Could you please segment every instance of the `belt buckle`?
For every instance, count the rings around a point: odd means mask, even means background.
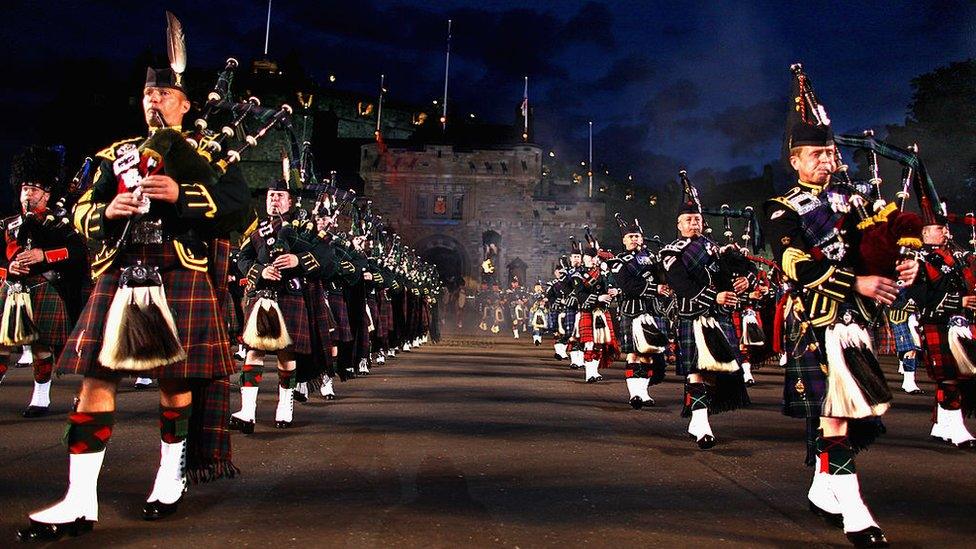
[[[131,242],[137,244],[163,244],[162,221],[158,220],[140,220],[135,222],[132,228],[131,238]]]

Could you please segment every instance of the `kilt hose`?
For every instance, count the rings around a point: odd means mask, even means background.
[[[292,342],[289,346],[281,351],[297,354],[310,354],[312,349],[309,314],[304,294],[294,295],[279,291],[276,300],[285,321],[285,325]],[[258,300],[251,298],[245,311],[245,318],[250,318],[251,313]]]
[[[143,265],[158,267],[161,273],[167,302],[175,322],[178,337],[187,355],[186,359],[150,370],[137,372],[106,369],[99,364],[98,357],[104,336],[106,316],[118,286],[121,269],[114,268],[106,272],[96,280],[90,297],[69,337],[57,364],[58,371],[97,377],[114,377],[120,375],[133,375],[162,379],[219,378],[231,375],[236,367],[231,353],[223,315],[208,273],[186,269],[180,263],[172,243],[161,245],[131,245],[118,261],[118,265],[129,265],[141,260]]]
[[[332,336],[333,340],[341,342],[351,342],[353,338],[349,317],[346,299],[341,290],[328,291],[328,300],[335,324]]]
[[[38,339],[33,343],[51,347],[57,353],[67,340],[72,319],[69,318],[64,301],[56,289],[47,279],[40,275],[35,275],[19,281],[29,289],[33,315],[32,319],[38,331]],[[8,286],[4,285],[0,291],[0,311],[2,311],[8,292]]]
[[[187,356],[184,360],[147,371],[131,372],[107,369],[100,365],[98,358],[104,335],[106,316],[118,286],[121,269],[114,268],[104,273],[96,280],[89,299],[57,362],[58,371],[111,379],[126,375],[135,375],[160,379],[187,379],[192,392],[192,411],[188,428],[186,473],[191,482],[203,482],[235,476],[239,471],[231,462],[231,442],[228,428],[229,414],[229,377],[236,369],[217,296],[209,273],[186,269],[180,263],[172,243],[161,245],[130,245],[118,260],[119,265],[131,265],[138,261],[147,266],[157,266],[161,272],[167,303],[175,322],[178,336]]]
[[[693,373],[699,373],[698,364],[698,356],[696,348],[693,326],[695,319],[685,318],[679,318],[677,331],[678,353],[678,360],[676,366],[677,374],[683,376]],[[736,352],[737,359],[741,360],[735,327],[730,316],[714,315],[713,317],[719,324],[732,349]]]
[[[940,382],[956,380],[973,380],[974,377],[960,373],[959,367],[950,350],[948,332],[948,327],[944,324],[937,324],[925,323],[921,325],[923,350],[923,355],[927,371],[931,379],[936,382]],[[976,339],[976,325],[972,325],[968,328]]]

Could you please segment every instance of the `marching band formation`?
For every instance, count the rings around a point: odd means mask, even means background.
[[[976,216],[947,213],[915,148],[902,149],[872,137],[834,135],[824,108],[799,64],[793,66],[792,108],[787,131],[790,164],[797,176],[797,186],[754,209],[707,208],[685,172],[679,173],[684,195],[676,220],[678,237],[669,244],[643,233],[639,220],[628,221],[616,214],[623,250],[616,254],[602,248],[586,227],[585,245],[570,235],[570,251],[561,257],[551,279],[529,296],[512,290],[482,301],[483,317],[517,326],[518,315],[504,315],[504,303],[532,303],[533,329],[551,332],[555,359],[569,359],[571,369],[583,369],[586,383],[601,382],[600,369],[623,357],[629,404],[636,409],[655,405],[648,388],[663,381],[669,362],[685,380],[682,416],[689,418],[688,434],[703,451],[717,444],[708,416],[750,405],[747,388],[754,384],[753,365],[776,363],[784,368],[782,413],[805,420],[806,464],[815,470],[807,496],[810,510],[844,531],[854,546],[887,546],[887,539],[860,495],[855,456],[886,430],[881,419],[893,398],[877,358],[878,334],[891,334],[906,394],[925,395],[915,381],[916,368],[923,364],[936,387],[931,437],[962,449],[976,449],[976,441],[963,422],[976,408]],[[879,157],[898,162],[905,170],[896,203],[883,199],[878,168]],[[872,177],[864,181],[853,179],[842,162],[840,146],[866,151]],[[973,228],[972,251],[951,240],[950,221]],[[704,216],[723,218],[727,243],[713,241]],[[743,243],[735,241],[730,219],[745,219]],[[906,200],[914,194],[920,215],[907,210]],[[764,238],[772,252],[764,257]]]
[[[97,153],[70,182],[62,176],[63,150],[31,146],[14,160],[12,176],[23,211],[4,220],[0,381],[14,349],[29,349],[35,385],[24,418],[46,415],[53,371],[84,375],[64,436],[71,470],[64,498],[31,514],[18,539],[35,542],[84,533],[98,520],[97,480],[116,421],[116,392],[123,377],[136,377],[139,388],[156,382],[159,390],[160,463],[142,515],[152,521],[175,513],[188,483],[234,477],[230,430],[251,434],[257,429],[257,404],[266,355],[275,354],[278,383],[275,428],[292,426],[295,402],[316,393],[335,399],[334,382],[369,374],[371,367],[438,336],[439,274],[408,250],[370,209],[368,201],[314,178],[307,145],[284,157],[282,177],[262,190],[266,211],[245,229],[252,196],[236,161],[273,127],[288,127],[288,107],[269,111],[253,101],[228,100],[235,61],[230,59],[193,130],[183,130],[190,105],[184,86],[185,53],[179,21],[169,15],[170,68],[148,70],[142,101],[148,135],[119,141]],[[807,497],[810,510],[844,531],[854,546],[883,547],[888,541],[860,495],[855,456],[885,431],[881,418],[893,400],[876,355],[875,334],[890,325],[907,394],[922,395],[914,374],[921,365],[937,385],[931,435],[964,450],[976,445],[963,420],[976,410],[976,255],[951,240],[949,221],[975,225],[972,215],[949,214],[917,153],[865,136],[834,135],[826,112],[800,66],[795,64],[787,146],[798,184],[755,208],[707,207],[685,172],[680,173],[684,196],[676,218],[677,238],[669,243],[645,234],[639,221],[616,216],[622,251],[612,254],[588,230],[559,261],[551,280],[528,291],[514,278],[506,291],[485,286],[475,299],[482,331],[530,334],[537,347],[551,334],[554,354],[595,384],[615,361],[624,360],[628,403],[636,410],[655,405],[650,389],[663,381],[670,363],[684,380],[683,411],[689,436],[702,451],[719,443],[708,417],[748,406],[753,366],[776,363],[784,368],[783,414],[805,420],[806,463],[815,470]],[[879,156],[902,164],[905,176],[895,203],[883,199],[878,171]],[[839,147],[867,151],[872,177],[857,181],[843,166]],[[727,243],[712,240],[706,218],[723,218]],[[230,378],[239,374],[241,408],[230,413]],[[732,232],[731,218],[746,220],[742,244]],[[915,196],[920,216],[906,209],[907,197]]]

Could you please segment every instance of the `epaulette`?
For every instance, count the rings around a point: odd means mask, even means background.
[[[683,249],[689,241],[688,239],[680,238],[665,246],[661,249],[662,253],[667,252],[681,253]]]
[[[783,205],[796,212],[797,210],[796,198],[806,192],[802,187],[795,186],[782,195],[771,199],[772,202],[775,202]]]
[[[133,137],[116,142],[96,153],[96,156],[112,161],[115,161],[115,150],[121,145],[138,141],[145,139],[144,137]]]

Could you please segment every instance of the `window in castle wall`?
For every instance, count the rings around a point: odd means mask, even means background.
[[[455,220],[459,220],[463,219],[463,215],[464,195],[454,195],[453,200],[454,201],[451,218]]]
[[[492,171],[492,164],[486,161],[484,163],[486,171]]]
[[[521,164],[523,171],[527,171],[528,170],[527,163],[525,160],[521,160]]]
[[[507,163],[503,161],[500,163],[501,168],[504,173],[507,173],[508,171]]]
[[[425,195],[416,195],[416,219],[424,219],[428,218],[428,197]]]

